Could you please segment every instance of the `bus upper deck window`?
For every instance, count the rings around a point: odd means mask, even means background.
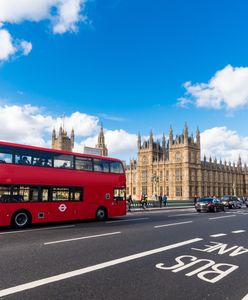
[[[76,157],[75,160],[75,166],[76,170],[81,170],[92,171],[93,169],[93,165],[92,160],[91,158],[83,157]]]
[[[54,156],[54,167],[57,168],[61,168],[72,169],[73,167],[73,156],[67,155],[56,155],[58,156]]]
[[[13,157],[12,150],[10,149],[7,148],[9,147],[0,147],[0,164],[2,163],[6,164],[4,163],[13,163]]]
[[[111,161],[110,164],[110,172],[113,173],[121,174],[124,173],[123,167],[121,163],[119,162]]]
[[[99,172],[104,172],[108,173],[109,171],[109,161],[100,159],[94,159],[94,171]]]

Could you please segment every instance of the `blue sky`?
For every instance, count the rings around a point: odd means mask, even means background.
[[[3,59],[0,66],[0,105],[23,107],[28,104],[39,108],[43,118],[50,116],[55,121],[64,112],[68,118],[75,112],[97,117],[97,126],[102,121],[105,128],[112,132],[122,130],[131,135],[140,131],[142,135],[147,136],[151,127],[155,134],[167,133],[171,124],[175,133],[181,133],[186,120],[191,131],[195,131],[198,126],[212,146],[211,134],[206,130],[215,129],[219,133],[240,139],[235,144],[229,145],[222,143],[218,149],[213,149],[205,153],[230,158],[235,158],[239,152],[246,161],[245,153],[248,149],[246,122],[248,95],[246,88],[247,81],[248,55],[247,20],[248,2],[244,0],[235,1],[227,0],[208,0],[204,1],[192,0],[158,0],[154,2],[143,0],[101,0],[81,1],[80,15],[88,18],[84,21],[77,18],[60,32],[55,32],[52,15],[56,15],[58,8],[57,4],[58,0],[54,0],[54,6],[50,8],[50,16],[44,14],[35,21],[22,10],[14,21],[9,15],[0,12],[1,29],[8,31],[17,50]],[[25,0],[1,0],[0,9],[9,6],[11,1],[17,3]],[[32,45],[24,56],[24,47],[20,48],[20,41],[26,41]],[[95,137],[96,131],[86,135],[78,134],[81,140]],[[233,145],[236,150],[234,154],[227,153]],[[122,156],[134,155],[132,146],[130,152]],[[179,100],[181,98],[186,99],[186,107]],[[60,0],[63,2],[70,1],[75,3],[81,0]],[[240,81],[229,90],[228,85]],[[215,76],[217,80],[211,86],[210,82]],[[191,82],[187,89],[183,86],[186,82]],[[1,54],[1,34],[0,36],[0,56]],[[240,96],[240,102],[235,101]],[[112,152],[118,156],[118,151]],[[236,149],[241,142],[240,148]]]

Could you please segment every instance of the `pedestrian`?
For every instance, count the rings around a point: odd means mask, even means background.
[[[167,201],[167,196],[165,194],[162,199],[162,201],[164,205],[164,207],[166,207]]]
[[[195,195],[194,198],[194,207],[196,205],[197,201],[198,197],[197,199],[197,195]]]
[[[131,195],[129,195],[127,199],[128,205],[128,212],[131,212],[131,206],[133,203],[133,201]]]
[[[160,195],[159,198],[159,203],[161,209],[162,207],[162,195]]]
[[[145,208],[145,195],[142,195],[141,198],[141,206],[144,210]]]

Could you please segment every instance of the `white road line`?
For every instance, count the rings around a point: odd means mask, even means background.
[[[204,240],[201,238],[193,238],[195,239],[188,240],[181,242],[150,250],[127,256],[109,261],[95,265],[61,274],[41,279],[23,284],[6,289],[0,290],[0,297],[6,296],[31,289],[48,284],[81,275],[91,272],[109,267],[130,261],[148,256],[166,251],[180,247]]]
[[[157,228],[166,227],[179,225],[191,223],[193,223],[193,221],[187,221],[185,222],[175,223],[160,225],[154,226],[154,228]]]
[[[227,215],[229,216],[225,216],[217,217],[209,218],[209,220],[212,220],[225,218],[232,217],[236,217],[236,215]]]
[[[231,233],[236,233],[234,234],[238,233],[242,233],[247,231],[245,230],[237,230],[235,231],[231,231]]]
[[[105,221],[105,223],[117,223],[122,222],[135,221],[146,220],[151,218],[146,217],[145,218],[141,218],[131,219],[120,220],[112,221]]]
[[[15,231],[1,232],[0,235],[4,235],[18,233],[24,233],[37,231],[50,230],[54,229],[58,229],[71,228],[76,226],[74,225],[68,225],[64,226],[50,227],[37,229],[21,230]]]
[[[111,233],[100,234],[98,235],[87,236],[76,238],[68,239],[56,241],[48,242],[44,243],[44,245],[48,245],[60,243],[75,241],[80,240],[94,238],[100,237],[114,235],[122,233],[120,232],[113,232]]]
[[[247,294],[241,299],[244,300],[248,300],[248,294]]]
[[[200,215],[196,213],[196,212],[194,213],[180,214],[174,215],[170,215],[167,217],[177,217],[184,216],[193,215],[198,216]]]
[[[218,237],[225,236],[228,234],[222,233],[218,233],[220,234],[215,234],[209,236],[211,237]]]

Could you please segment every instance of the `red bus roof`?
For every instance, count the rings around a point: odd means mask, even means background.
[[[50,148],[41,147],[35,146],[26,145],[22,144],[12,143],[13,142],[0,141],[0,145],[4,145],[19,148],[24,148],[28,149],[44,151],[49,152],[59,153],[67,155],[73,155],[85,157],[89,157],[102,159],[120,161],[121,163],[121,160],[120,159],[103,156],[100,156],[91,154],[87,154],[75,152],[71,152],[62,150],[58,150]]]

